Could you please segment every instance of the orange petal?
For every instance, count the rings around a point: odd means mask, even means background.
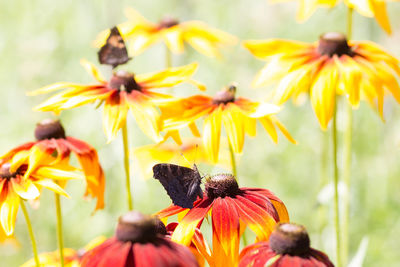
[[[105,178],[103,170],[100,164],[97,152],[94,148],[80,140],[71,137],[67,137],[67,144],[76,155],[84,172],[86,178],[87,186],[85,196],[89,195],[93,197],[97,198],[96,210],[104,208],[104,198],[105,182]]]
[[[15,223],[18,210],[20,202],[20,197],[12,190],[12,186],[10,182],[5,186],[8,186],[7,193],[5,197],[5,198],[0,205],[0,221],[6,235],[9,236],[14,232]]]

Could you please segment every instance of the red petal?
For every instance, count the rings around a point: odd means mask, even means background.
[[[92,147],[86,143],[77,139],[68,136],[64,142],[76,155],[78,159],[86,177],[87,186],[85,196],[89,195],[93,197],[97,198],[96,210],[104,208],[104,201],[105,179],[104,173],[99,161],[98,155],[96,150]]]
[[[185,245],[189,245],[195,232],[196,227],[199,227],[199,225],[206,216],[208,212],[212,206],[213,202],[212,200],[205,197],[203,200],[200,200],[197,205],[188,212],[179,224],[175,230],[172,236],[172,240],[178,243],[184,244]]]
[[[274,228],[276,224],[275,220],[268,211],[257,204],[239,195],[238,195],[234,201],[238,208],[240,218],[252,231],[256,233],[257,238],[260,240],[267,240],[270,234]]]
[[[225,265],[230,266],[234,266],[237,261],[239,249],[239,244],[240,226],[239,215],[234,202],[231,198],[227,197],[223,198],[218,198],[214,200],[212,212],[213,240],[213,257],[217,266],[221,266]]]

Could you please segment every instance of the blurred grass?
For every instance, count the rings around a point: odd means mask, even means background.
[[[123,8],[130,5],[154,22],[168,14],[184,20],[197,19],[244,39],[259,39],[277,37],[314,42],[324,31],[345,31],[345,9],[342,4],[333,10],[321,9],[303,25],[295,22],[296,3],[268,5],[267,1],[187,0],[117,1],[84,1],[16,0],[12,1],[0,1],[0,53],[2,57],[0,64],[1,97],[0,102],[0,153],[32,139],[35,123],[54,115],[32,112],[31,108],[46,97],[25,97],[26,92],[56,81],[72,81],[84,83],[94,81],[80,66],[79,59],[84,58],[97,62],[96,51],[90,44],[99,31],[124,21]],[[385,108],[386,124],[364,103],[355,113],[353,168],[353,191],[351,221],[351,255],[355,252],[362,238],[367,235],[370,241],[364,266],[398,266],[400,225],[399,207],[400,167],[398,163],[400,134],[400,107],[388,97]],[[317,196],[324,181],[320,166],[323,137],[309,103],[297,108],[288,102],[278,116],[300,144],[294,146],[283,138],[275,146],[260,127],[257,138],[247,140],[238,166],[241,186],[264,187],[276,193],[288,207],[292,221],[308,226],[314,246],[325,251],[333,258],[334,241],[331,208],[317,203]],[[107,176],[106,209],[91,215],[95,203],[83,201],[84,186],[83,182],[70,182],[66,190],[72,195],[72,200],[62,199],[64,220],[65,242],[67,247],[79,248],[98,235],[112,235],[118,215],[126,211],[124,180],[122,165],[122,145],[119,138],[107,145],[102,131],[100,110],[94,110],[93,106],[86,106],[62,113],[61,119],[69,135],[88,141],[97,148]],[[184,55],[172,57],[175,66],[197,61],[201,64],[195,78],[206,84],[211,94],[233,80],[240,83],[238,94],[260,100],[267,94],[265,89],[250,89],[250,83],[255,74],[264,64],[239,45],[225,50],[225,61],[217,61],[198,54],[188,47]],[[384,35],[373,20],[355,15],[354,32],[355,39],[369,39],[380,43],[396,56],[400,56],[400,31],[399,5],[388,4],[394,33],[390,38]],[[30,209],[34,230],[41,252],[56,250],[55,210],[52,193],[44,191],[38,211]],[[170,201],[160,185],[154,179],[140,180],[134,170],[133,192],[136,210],[152,213],[169,205]],[[0,247],[1,266],[17,266],[31,257],[31,247],[23,216],[19,213],[15,234],[20,244],[18,248],[8,245]],[[138,73],[162,69],[164,65],[164,47],[159,43],[135,59],[125,67]],[[133,148],[152,142],[140,132],[129,115],[130,143]],[[189,86],[181,86],[173,91],[180,96],[198,93]],[[202,171],[214,173],[218,170],[203,165]],[[343,129],[343,118],[339,117],[339,129]],[[105,74],[110,74],[107,68],[101,67]]]

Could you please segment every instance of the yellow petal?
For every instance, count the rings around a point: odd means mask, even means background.
[[[12,173],[16,172],[21,165],[25,163],[28,163],[29,155],[30,154],[29,151],[28,151],[24,150],[26,151],[21,151],[15,154],[12,159],[11,162],[10,168],[10,172]]]
[[[56,180],[68,180],[83,179],[86,177],[80,172],[75,172],[61,169],[48,166],[44,166],[39,168],[31,175],[37,179],[47,179],[45,178]]]
[[[49,179],[43,179],[33,182],[37,185],[39,185],[55,192],[68,198],[70,198],[70,197],[63,189],[63,188],[58,185],[51,180]]]
[[[248,119],[241,113],[241,111],[233,104],[228,104],[222,113],[222,121],[224,125],[229,142],[232,148],[235,153],[241,153],[243,148],[244,140],[244,120]]]
[[[102,83],[106,83],[106,81],[101,74],[95,65],[91,63],[85,59],[81,59],[80,62],[81,64],[89,74],[90,74],[98,81]]]
[[[161,126],[160,115],[157,110],[152,104],[145,96],[138,93],[131,97],[129,96],[127,101],[134,117],[135,117],[136,122],[142,131],[156,142],[162,141],[162,137],[159,135]]]
[[[390,35],[391,33],[391,28],[390,23],[386,9],[386,4],[385,2],[381,0],[376,0],[378,1],[370,1],[372,2],[373,10],[375,18],[380,26]]]
[[[219,147],[220,143],[221,127],[221,117],[222,109],[223,108],[219,107],[213,111],[209,116],[204,119],[203,134],[203,141],[206,152],[212,162],[218,162]]]
[[[171,68],[164,70],[164,71],[146,74],[137,75],[135,78],[140,85],[145,88],[156,88],[171,87],[183,82],[190,80],[191,76],[194,74],[197,69],[198,65],[199,64],[195,63],[179,67]]]
[[[373,17],[374,15],[372,3],[373,2],[377,0],[344,0],[345,4],[352,8],[356,9],[361,15],[368,17]]]
[[[278,137],[277,132],[274,125],[270,119],[269,117],[262,117],[264,118],[260,118],[259,120],[263,126],[264,128],[268,133],[274,143],[277,143],[278,141]]]
[[[311,88],[310,95],[312,105],[315,113],[319,121],[320,125],[323,130],[327,130],[326,129],[333,115],[335,103],[338,74],[337,68],[336,70],[335,65],[330,62],[323,66],[321,70],[315,80]]]
[[[318,5],[318,1],[316,0],[303,0],[299,1],[299,6],[297,14],[297,19],[299,22],[303,22],[309,18],[315,11]]]
[[[26,199],[36,199],[40,194],[39,190],[37,188],[32,182],[32,180],[28,179],[24,180],[20,178],[18,182],[16,179],[11,179],[12,189],[13,187],[14,192],[18,194],[21,198]]]
[[[291,143],[296,144],[297,144],[297,142],[291,135],[284,125],[276,118],[273,116],[270,117],[270,118],[272,122],[276,123],[275,124],[282,133]]]
[[[126,118],[128,110],[128,105],[124,96],[125,92],[116,92],[111,98],[106,99],[103,110],[103,129],[105,133],[107,138],[107,142],[111,142],[116,136],[118,132],[126,122]]]
[[[75,83],[59,82],[60,83],[55,83],[41,88],[34,91],[30,92],[27,93],[28,96],[33,96],[41,94],[44,94],[59,90],[65,88],[78,87],[82,87],[82,85],[76,84]]]
[[[350,103],[354,107],[358,107],[360,98],[360,82],[362,78],[362,72],[357,63],[351,58],[346,56],[342,56],[341,59],[336,59],[335,62],[339,69],[340,73],[339,84],[339,88],[344,86],[344,91]]]
[[[184,49],[184,47],[181,28],[177,25],[163,30],[162,35],[167,46],[172,52],[177,53],[182,53]]]
[[[248,40],[243,42],[243,46],[249,50],[255,57],[262,59],[267,59],[271,56],[283,53],[289,54],[293,52],[298,52],[310,46],[309,44],[301,42],[281,39],[269,39],[267,40]]]
[[[157,33],[155,34],[143,31],[141,31],[136,33],[129,38],[128,49],[129,54],[136,56],[143,52],[144,50],[157,42],[161,40],[161,38],[160,40],[161,35]]]

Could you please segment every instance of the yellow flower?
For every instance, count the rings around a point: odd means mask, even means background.
[[[173,53],[182,53],[184,49],[184,42],[188,43],[199,52],[210,57],[220,57],[219,48],[228,45],[232,45],[236,43],[236,37],[217,29],[210,27],[203,22],[197,21],[178,22],[177,20],[169,18],[165,18],[158,23],[153,23],[149,21],[132,8],[129,8],[125,11],[128,21],[119,25],[118,28],[121,34],[124,39],[130,41],[130,52],[134,55],[138,55],[150,46],[162,40]],[[99,34],[95,42],[95,47],[101,47],[105,42],[109,34],[110,30],[105,30]]]
[[[101,236],[96,238],[90,242],[82,249],[76,250],[69,248],[64,248],[63,253],[64,251],[64,267],[80,267],[80,261],[83,255],[83,254],[101,244],[107,239],[103,236]],[[60,252],[58,250],[51,252],[47,252],[39,254],[39,258],[40,266],[51,267],[59,267],[61,263],[60,260]],[[35,259],[31,259],[28,261],[19,267],[36,267]]]
[[[396,100],[400,103],[400,88],[395,77],[400,75],[399,61],[374,43],[366,41],[348,41],[343,34],[331,32],[321,36],[319,42],[311,44],[295,41],[275,39],[255,41],[245,41],[244,46],[255,56],[269,63],[260,71],[253,82],[253,86],[257,87],[277,82],[278,86],[274,91],[274,99],[280,105],[291,97],[296,101],[303,93],[309,93],[312,106],[322,129],[326,129],[329,122],[333,116],[336,94],[345,95],[352,106],[357,107],[362,96],[383,116],[383,107],[385,90],[391,92]]]
[[[180,129],[194,123],[199,118],[204,117],[203,130],[202,138],[205,150],[207,154],[212,162],[218,162],[221,128],[221,124],[223,124],[227,133],[228,141],[235,153],[241,153],[243,147],[245,134],[252,136],[256,136],[256,123],[258,119],[274,141],[277,142],[277,132],[275,128],[276,125],[290,141],[295,142],[281,123],[274,116],[281,108],[273,104],[253,102],[241,97],[235,98],[236,87],[232,85],[225,89],[217,93],[215,97],[196,95],[188,98],[170,102],[164,106],[160,106],[164,119],[164,130],[168,131]]]
[[[155,164],[162,162],[175,164],[192,168],[193,164],[202,163],[212,164],[203,146],[201,138],[196,138],[185,138],[178,144],[174,142],[166,142],[164,141],[157,144],[143,146],[136,149],[133,154],[138,166],[137,166],[142,172],[144,177],[151,177],[153,173],[152,169]],[[228,150],[226,148],[219,163],[224,167],[228,168],[230,166]]]
[[[33,109],[39,111],[52,111],[59,114],[62,110],[69,109],[93,102],[100,101],[99,105],[104,103],[103,116],[103,128],[109,142],[113,139],[126,122],[126,118],[129,108],[140,128],[151,138],[158,142],[162,140],[159,134],[160,126],[159,113],[156,108],[155,103],[173,98],[170,96],[152,91],[156,89],[174,86],[184,82],[190,82],[202,87],[196,82],[190,79],[197,69],[196,63],[180,67],[166,69],[166,70],[154,73],[136,75],[123,71],[119,71],[113,74],[110,80],[106,81],[95,66],[83,59],[81,62],[88,72],[92,74],[98,83],[90,85],[85,85],[61,82],[47,86],[30,93],[30,95],[35,95],[47,93],[62,89],[66,90],[54,95]]]
[[[379,25],[389,34],[391,34],[391,28],[386,8],[386,4],[387,0],[344,0],[344,2],[349,8],[353,8],[362,15],[371,18],[375,18]],[[337,0],[299,0],[299,8],[297,14],[297,19],[301,22],[307,20],[315,11],[319,7],[323,7],[332,8],[337,5],[341,1]],[[287,0],[270,0],[275,3],[285,1]],[[394,1],[399,1],[397,0],[391,0]]]
[[[9,236],[13,233],[17,214],[21,200],[32,200],[40,197],[40,188],[44,187],[64,196],[69,197],[69,195],[56,183],[52,180],[63,181],[70,179],[82,179],[81,175],[74,172],[75,168],[65,165],[65,163],[47,164],[45,162],[30,169],[29,153],[26,149],[26,144],[12,150],[12,153],[8,153],[0,157],[0,224],[4,230],[5,234]],[[63,164],[61,170],[59,164]]]

